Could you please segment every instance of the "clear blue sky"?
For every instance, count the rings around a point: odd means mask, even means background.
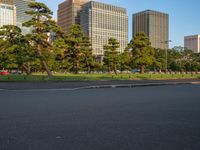
[[[128,13],[129,19],[129,39],[131,39],[132,35],[132,14],[136,12],[142,11],[147,9],[151,9],[161,11],[169,14],[170,18],[170,40],[172,40],[171,47],[176,46],[183,46],[183,39],[185,35],[200,34],[200,0],[96,0],[98,1],[126,8]],[[65,0],[39,0],[37,1],[42,2],[48,5],[50,9],[54,11],[54,18],[56,18],[57,6],[60,3],[64,1]]]

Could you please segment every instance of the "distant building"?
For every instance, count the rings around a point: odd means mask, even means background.
[[[125,8],[117,7],[115,6],[102,3],[93,1],[91,1],[85,4],[84,3],[82,10],[80,14],[81,14],[81,24],[82,28],[87,36],[89,36],[90,39],[92,44],[93,52],[94,55],[102,57],[104,54],[103,46],[107,44],[108,44],[108,39],[112,37],[112,38],[116,38],[117,40],[120,44],[119,52],[123,52],[126,47],[127,47],[128,41],[128,19],[127,12]]]
[[[26,34],[31,33],[32,29],[31,27],[28,28],[21,25],[25,22],[31,20],[32,17],[24,12],[32,10],[27,6],[32,2],[35,0],[14,0],[14,4],[16,7],[16,13],[17,17],[16,21],[16,25],[21,28],[23,34]]]
[[[169,47],[169,15],[165,13],[163,13],[156,11],[151,10],[147,10],[134,14],[133,15],[133,38],[138,32],[142,32],[146,33],[150,40],[152,47],[157,48],[164,49],[168,49]]]
[[[14,5],[13,6],[13,1],[11,0],[0,0],[0,27],[2,27],[4,25],[16,25],[16,9]]]
[[[2,4],[6,4],[13,5],[13,0],[0,0],[1,5]]]
[[[65,33],[69,33],[68,32],[72,24],[80,24],[80,12],[82,5],[88,2],[88,0],[65,0],[63,3],[59,4],[58,8],[57,17],[57,22],[58,24],[62,29]]]
[[[195,53],[200,53],[200,35],[194,35],[190,36],[185,36],[184,39],[184,47],[191,50]]]

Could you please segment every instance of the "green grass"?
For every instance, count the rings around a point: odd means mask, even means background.
[[[91,81],[110,80],[152,80],[171,79],[200,79],[200,74],[120,74],[116,75],[112,74],[72,74],[57,74],[52,77],[49,77],[45,74],[39,73],[28,76],[24,75],[16,75],[0,76],[0,81]]]

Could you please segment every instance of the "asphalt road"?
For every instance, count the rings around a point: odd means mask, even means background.
[[[200,150],[200,85],[181,85],[177,86],[146,87],[130,88],[77,90],[73,91],[16,91],[0,91],[0,150]]]

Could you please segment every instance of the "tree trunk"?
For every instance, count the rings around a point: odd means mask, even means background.
[[[140,68],[140,73],[143,74],[144,74],[144,66],[143,64]]]
[[[43,60],[41,61],[43,66],[44,66],[46,73],[47,71],[48,76],[53,76],[52,72],[51,72],[47,63],[45,63],[47,62]]]
[[[90,74],[90,66],[87,66],[87,74]]]
[[[74,73],[77,74],[78,74],[78,63],[75,64]]]
[[[45,60],[41,60],[41,62],[44,68],[48,75],[49,76],[53,76],[52,72],[51,72],[47,63]],[[41,50],[41,46],[39,43],[37,51],[40,57],[41,55],[42,57]]]
[[[24,69],[27,75],[31,75],[31,69],[29,65],[26,66],[24,63],[22,66]]]
[[[117,68],[115,64],[114,67],[114,71],[116,76],[118,73],[117,72]]]

